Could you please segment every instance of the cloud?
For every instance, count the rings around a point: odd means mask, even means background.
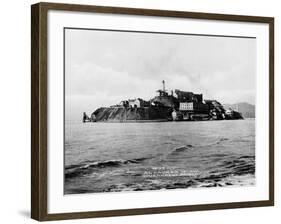
[[[81,104],[91,105],[93,110],[100,105],[110,105],[119,102],[124,99],[140,97],[148,100],[155,95],[155,91],[162,87],[161,81],[165,80],[168,89],[180,89],[204,94],[204,98],[214,98],[226,103],[244,102],[254,103],[255,97],[256,55],[256,39],[199,36],[135,33],[83,30],[66,30],[65,75],[65,81],[67,104],[71,104],[71,111],[79,111],[83,108],[88,109]]]
[[[101,94],[107,97],[113,97],[111,96],[119,97],[122,101],[122,97],[129,98],[139,97],[139,93],[145,97],[152,91],[154,92],[158,84],[160,84],[147,79],[141,78],[143,77],[133,76],[124,71],[122,72],[114,70],[111,68],[102,67],[98,65],[91,63],[84,63],[80,65],[73,65],[66,69],[66,76],[65,80],[66,84],[66,95],[92,95]]]

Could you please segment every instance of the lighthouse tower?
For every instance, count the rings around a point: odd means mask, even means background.
[[[163,88],[163,92],[165,92],[165,80],[162,81]]]
[[[160,97],[164,97],[168,96],[168,93],[166,92],[165,85],[165,80],[163,80],[162,83],[162,89],[157,90],[157,92],[158,92]]]

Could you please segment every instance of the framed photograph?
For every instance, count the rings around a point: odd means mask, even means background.
[[[41,221],[52,220],[178,212],[265,206],[272,206],[274,202],[274,18],[253,16],[231,15],[145,9],[47,3],[32,4],[32,47],[31,51],[32,63],[32,131],[32,201],[31,218]]]

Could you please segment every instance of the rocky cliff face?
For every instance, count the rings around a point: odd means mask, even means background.
[[[171,116],[171,109],[163,107],[155,107],[135,108],[113,107],[101,107],[103,108],[98,108],[94,113],[93,111],[92,118],[94,114],[95,119],[97,122],[101,121],[116,122],[137,121],[153,120],[164,119],[169,119],[167,118]]]
[[[247,103],[239,103],[235,104],[224,104],[225,109],[231,108],[236,109],[238,108],[239,112],[242,113],[243,117],[248,118],[255,118],[255,105],[254,105]]]

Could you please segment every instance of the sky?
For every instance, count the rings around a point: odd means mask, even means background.
[[[203,94],[203,99],[215,99],[222,103],[230,103],[247,102],[255,105],[256,75],[256,39],[252,38],[218,37],[210,36],[165,34],[130,32],[71,29],[65,29],[65,115],[67,120],[80,120],[83,112],[90,114],[101,106],[108,106],[119,103],[122,99],[141,98],[148,100],[154,97],[157,90],[162,88],[162,79],[166,84],[166,89],[171,90],[178,89]]]

